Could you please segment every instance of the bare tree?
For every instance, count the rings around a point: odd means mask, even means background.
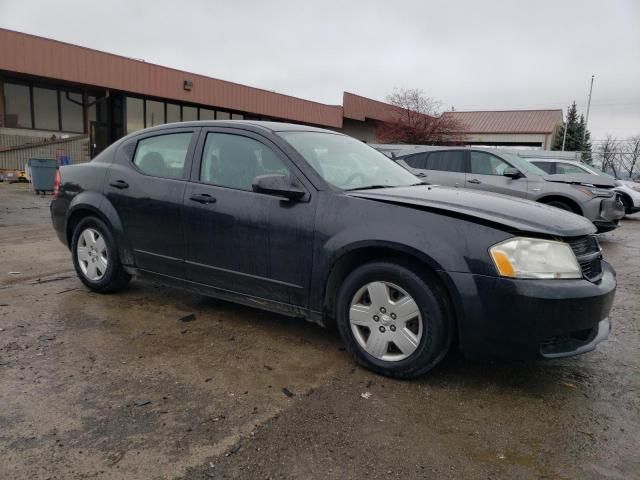
[[[461,143],[465,138],[463,125],[453,117],[441,114],[441,102],[425,96],[423,91],[418,89],[397,89],[387,97],[387,102],[393,106],[389,113],[389,119],[377,124],[376,135],[380,141],[388,143],[426,144],[452,144]]]
[[[630,137],[625,143],[624,151],[621,156],[621,165],[626,171],[630,179],[633,179],[634,172],[640,169],[640,135],[635,135],[637,136]]]
[[[611,170],[616,178],[618,177],[618,171],[619,165],[618,156],[619,140],[610,134],[607,134],[604,140],[603,140],[597,153],[602,157],[602,170],[606,171]]]

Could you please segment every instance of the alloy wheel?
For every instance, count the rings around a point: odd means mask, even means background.
[[[87,279],[96,282],[102,279],[106,272],[108,265],[108,253],[106,243],[103,236],[96,230],[92,228],[88,228],[83,230],[78,239],[76,252],[78,263],[82,272]]]
[[[402,288],[392,283],[381,281],[375,281],[367,284],[358,290],[351,301],[349,315],[351,330],[357,342],[362,349],[377,359],[385,361],[399,361],[405,359],[415,352],[424,333],[423,319],[417,304],[413,298]]]

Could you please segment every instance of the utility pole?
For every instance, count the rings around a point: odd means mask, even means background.
[[[564,122],[564,132],[563,136],[562,149],[560,150],[564,151],[565,149],[565,145],[567,132],[568,126],[568,122]]]
[[[595,75],[592,75],[591,79],[590,90],[588,99],[587,112],[586,111],[585,126],[583,136],[583,145],[587,137],[586,136],[587,128],[589,117],[590,106],[592,95],[593,84]]]

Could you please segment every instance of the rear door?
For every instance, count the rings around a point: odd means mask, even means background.
[[[135,265],[139,268],[162,274],[180,278],[184,277],[184,259],[185,251],[183,233],[182,203],[193,150],[195,146],[198,129],[178,128],[151,132],[137,136],[126,142],[119,148],[116,160],[109,169],[105,190],[105,194],[116,210],[123,225],[126,239],[133,252]]]
[[[464,187],[466,176],[465,170],[466,156],[466,151],[462,150],[445,150],[430,152],[427,158],[427,163],[426,167],[429,175],[428,179],[429,183],[453,187]]]
[[[503,175],[506,168],[513,167],[502,158],[487,152],[477,151],[468,151],[469,155],[469,167],[465,184],[466,188],[486,191],[527,198],[527,179],[522,177],[515,179]]]

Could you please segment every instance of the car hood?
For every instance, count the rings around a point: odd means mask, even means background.
[[[511,231],[545,234],[554,236],[569,237],[595,233],[596,229],[590,221],[578,215],[532,201],[499,194],[455,188],[426,185],[387,188],[372,190],[356,190],[348,192],[350,196],[391,203],[467,217],[494,224],[498,224]]]
[[[547,181],[560,183],[577,184],[583,184],[592,185],[600,187],[609,187],[611,188],[616,186],[616,180],[607,177],[588,174],[555,174],[553,175],[545,175],[543,178]]]

